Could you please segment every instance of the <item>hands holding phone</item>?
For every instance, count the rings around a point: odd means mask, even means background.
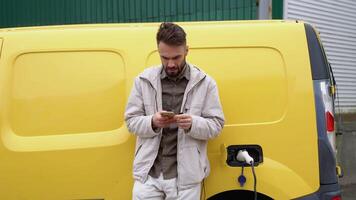
[[[156,112],[152,119],[152,122],[153,128],[163,128],[167,127],[172,123],[177,123],[177,126],[180,128],[187,130],[190,128],[191,128],[192,122],[192,117],[188,114],[175,114],[172,112],[171,112],[166,111]]]

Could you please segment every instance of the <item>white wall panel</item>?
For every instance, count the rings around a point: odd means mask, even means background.
[[[321,0],[317,1],[305,0],[284,0],[284,19],[293,19],[305,21],[315,26],[320,33],[321,40],[325,49],[328,59],[332,66],[338,87],[339,97],[339,110],[342,112],[356,112],[356,0]]]

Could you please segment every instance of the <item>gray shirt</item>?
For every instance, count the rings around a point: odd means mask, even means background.
[[[162,136],[160,144],[159,151],[154,163],[149,173],[149,175],[157,179],[162,171],[164,179],[169,179],[177,177],[177,136],[178,128],[176,124],[171,124],[170,127],[164,128],[162,131]],[[172,111],[177,114],[179,113],[182,104],[184,93],[190,77],[190,71],[186,64],[183,71],[179,74],[177,78],[172,78],[167,76],[165,70],[162,70],[161,74],[162,96],[162,106],[163,110],[168,111]]]

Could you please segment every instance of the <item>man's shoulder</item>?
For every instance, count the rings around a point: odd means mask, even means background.
[[[208,74],[202,69],[196,65],[189,63],[190,66],[193,73],[198,74],[198,76],[203,77],[204,77],[204,81],[214,84],[216,84],[215,80]]]
[[[147,78],[152,78],[152,76],[157,75],[160,73],[162,68],[161,65],[153,65],[155,66],[151,66],[143,70],[138,76],[138,77]]]

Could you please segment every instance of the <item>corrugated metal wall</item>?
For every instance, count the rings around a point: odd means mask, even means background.
[[[0,0],[0,27],[12,27],[31,26],[46,25],[69,24],[94,23],[140,22],[175,21],[195,21],[218,20],[235,20],[256,19],[257,12],[256,0],[24,0]]]
[[[339,107],[341,112],[356,112],[356,1],[352,0],[344,0],[340,1],[330,0],[315,1],[303,0],[285,0],[284,5],[284,19],[301,19],[314,25],[318,30],[326,52],[328,59],[332,66],[338,87],[340,107]]]

